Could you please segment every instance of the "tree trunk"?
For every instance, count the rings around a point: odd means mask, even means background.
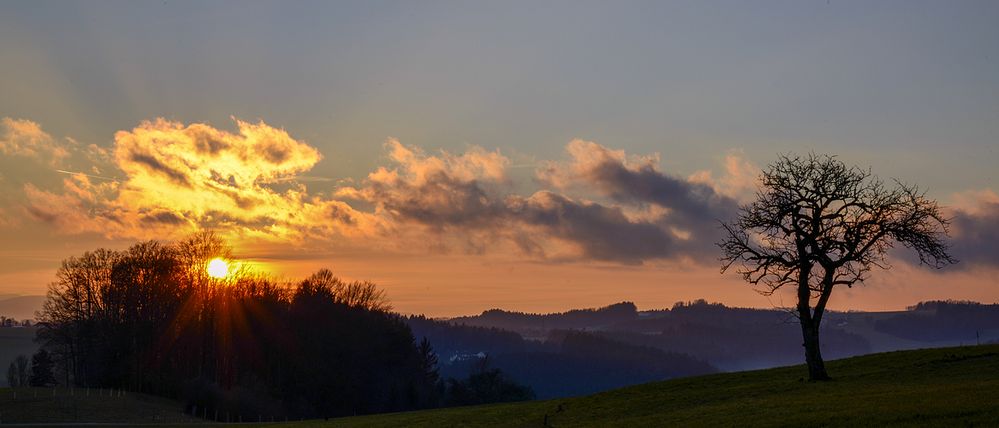
[[[818,324],[810,320],[807,323],[803,319],[801,323],[805,352],[805,357],[808,368],[810,381],[819,381],[830,380],[825,368],[820,349]]]
[[[819,325],[821,318],[821,311],[813,316],[810,302],[811,290],[808,283],[812,266],[805,264],[800,267],[797,294],[797,307],[798,317],[802,330],[806,362],[809,369],[809,381],[821,381],[830,379],[826,372],[820,351],[819,336]],[[805,255],[801,254],[802,260]]]

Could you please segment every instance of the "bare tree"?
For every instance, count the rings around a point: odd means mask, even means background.
[[[948,253],[945,242],[948,225],[936,201],[929,199],[916,187],[895,181],[890,188],[868,170],[848,166],[832,156],[810,154],[806,157],[782,156],[763,173],[761,187],[755,202],[741,207],[737,218],[732,223],[722,224],[728,234],[719,244],[723,252],[722,273],[735,266],[746,281],[759,288],[760,293],[770,295],[785,286],[794,287],[797,303],[793,311],[801,326],[810,380],[829,380],[820,352],[819,325],[833,289],[838,286],[850,287],[865,280],[873,268],[889,269],[886,253],[898,243],[916,252],[921,263],[937,268],[956,262]]]
[[[29,386],[30,370],[29,362],[28,358],[24,355],[18,355],[15,360],[16,365],[17,385],[23,387]]]
[[[7,379],[8,387],[12,387],[11,388],[19,386],[18,381],[17,368],[15,362],[11,362],[8,367],[7,374]]]
[[[321,269],[299,283],[299,293],[322,295],[337,303],[353,307],[358,307],[376,311],[387,312],[392,309],[384,290],[380,289],[373,283],[366,281],[356,281],[348,283],[335,276],[329,269]]]

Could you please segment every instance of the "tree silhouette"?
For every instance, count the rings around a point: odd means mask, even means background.
[[[415,409],[436,402],[420,398],[432,396],[435,385],[426,381],[425,364],[411,331],[400,316],[393,313],[384,292],[370,282],[346,282],[325,269],[296,284],[281,282],[245,269],[232,270],[224,279],[207,275],[206,264],[214,258],[231,258],[231,248],[216,233],[202,232],[178,243],[141,242],[121,251],[99,249],[64,261],[49,289],[37,337],[67,385],[120,388],[186,400],[189,409],[200,408],[202,416],[222,412],[300,417],[334,416]],[[20,365],[14,364],[10,373],[16,385],[28,384],[20,376]]]
[[[888,269],[887,253],[897,242],[915,251],[921,263],[938,268],[956,262],[948,253],[944,241],[948,224],[935,200],[928,199],[917,187],[895,181],[894,186],[888,187],[868,170],[848,166],[832,156],[810,154],[806,157],[782,156],[762,174],[762,187],[755,202],[741,207],[737,218],[732,223],[722,224],[728,234],[719,244],[723,252],[722,273],[737,264],[739,274],[750,284],[762,286],[761,292],[768,295],[785,286],[794,287],[797,303],[793,312],[800,322],[810,380],[829,380],[820,352],[819,325],[833,289],[838,286],[849,287],[866,279],[873,267]]]
[[[487,355],[475,363],[469,378],[460,380],[452,378],[448,379],[446,403],[449,406],[461,406],[503,402],[523,401],[535,399],[535,393],[530,387],[518,384],[510,379],[499,369],[489,369],[490,361],[489,356]]]
[[[18,387],[17,381],[18,383],[17,368],[15,362],[11,362],[8,367],[6,378],[9,387]]]
[[[50,355],[45,349],[41,349],[32,356],[31,369],[29,384],[36,387],[44,387],[56,384],[53,372],[53,368],[54,364]]]
[[[438,358],[430,342],[427,337],[423,337],[418,347],[421,359],[421,367],[426,379],[430,384],[434,384],[439,379]]]
[[[386,312],[392,309],[383,290],[379,289],[372,283],[365,281],[347,283],[337,277],[330,269],[321,269],[300,283],[300,289],[303,293],[321,295],[336,303],[343,304],[352,307],[358,307],[370,310]]]
[[[417,347],[420,360],[420,367],[423,375],[421,381],[421,389],[424,393],[424,397],[420,398],[421,404],[425,407],[436,407],[439,403],[439,392],[437,388],[440,380],[438,361],[438,357],[433,348],[428,338],[424,336]]]
[[[16,365],[16,371],[17,385],[23,387],[29,385],[30,369],[29,362],[28,358],[24,355],[18,355],[14,362]]]

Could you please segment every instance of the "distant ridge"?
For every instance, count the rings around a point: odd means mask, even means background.
[[[520,331],[535,329],[583,329],[635,320],[640,316],[635,304],[631,302],[622,302],[603,307],[587,309],[576,309],[563,312],[542,314],[508,311],[500,309],[493,309],[487,310],[476,316],[470,316],[458,317],[450,319],[451,323],[491,327]]]
[[[0,297],[0,315],[15,318],[19,320],[28,319],[36,319],[35,312],[41,310],[46,298],[44,295],[4,295]]]

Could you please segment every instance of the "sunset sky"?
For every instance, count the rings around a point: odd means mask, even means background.
[[[215,229],[231,241],[238,259],[281,278],[297,279],[325,266],[345,278],[371,280],[384,287],[397,311],[450,317],[495,308],[528,311],[558,311],[632,301],[645,310],[699,298],[740,306],[769,307],[789,302],[757,294],[735,274],[719,274],[718,223],[754,197],[758,172],[782,153],[828,153],[887,178],[917,184],[944,205],[953,221],[950,244],[960,263],[937,272],[913,265],[904,252],[865,284],[833,294],[832,309],[886,310],[934,299],[999,300],[999,1],[589,2],[196,2],[170,1],[3,2],[0,12],[0,294],[43,294],[61,260],[95,248],[124,248],[143,239],[175,240],[201,229]]]

